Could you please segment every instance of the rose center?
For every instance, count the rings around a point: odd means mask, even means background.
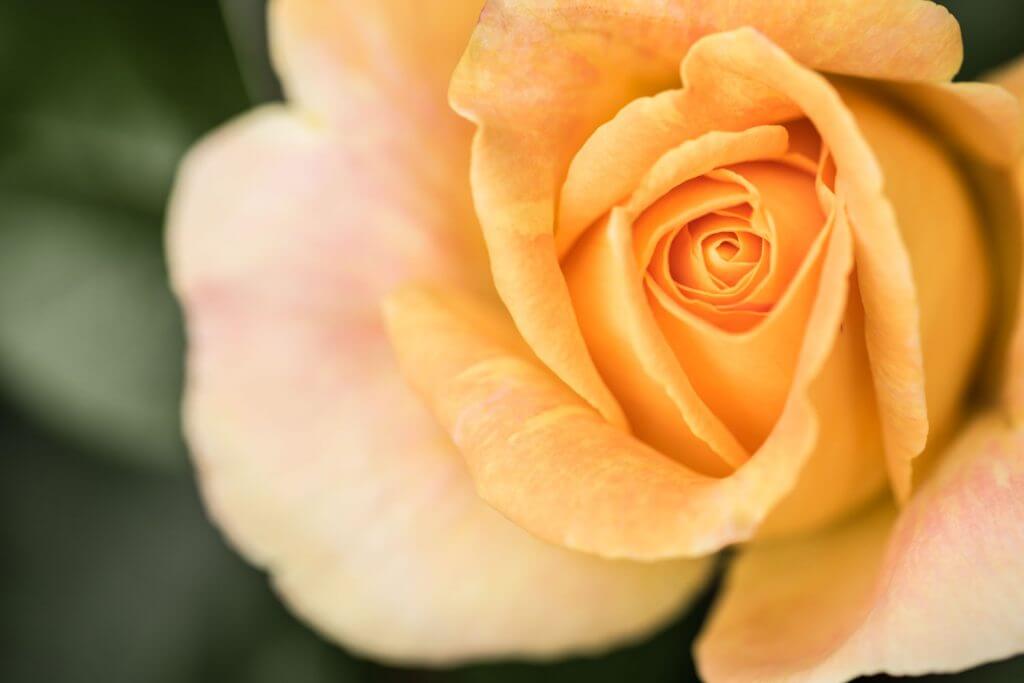
[[[672,237],[667,254],[669,272],[676,287],[682,289],[700,290],[708,287],[710,291],[721,293],[732,291],[755,276],[758,265],[769,251],[764,239],[754,231],[744,219],[733,214],[717,212],[691,222]]]
[[[819,202],[814,165],[786,160],[770,160],[744,163],[718,169],[677,186],[648,208],[634,223],[635,241],[648,288],[671,311],[695,314],[724,329],[739,332],[751,328],[771,312],[791,282],[825,223],[825,214]]]

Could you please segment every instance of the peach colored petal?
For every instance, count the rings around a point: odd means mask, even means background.
[[[881,431],[873,388],[865,378],[870,376],[870,366],[864,339],[864,311],[856,289],[852,287],[840,333],[826,363],[810,388],[810,400],[818,418],[818,439],[793,489],[772,511],[758,531],[757,540],[783,538],[823,528],[848,516],[884,491],[887,481]]]
[[[368,152],[416,166],[418,182],[433,189],[449,209],[452,219],[439,229],[458,241],[466,262],[477,272],[477,288],[492,287],[487,269],[486,254],[473,207],[468,181],[472,126],[451,111],[446,102],[447,84],[478,16],[484,0],[447,0],[439,5],[410,0],[273,0],[269,7],[269,30],[273,62],[289,101],[311,124],[325,126],[349,138],[349,145],[361,146]],[[377,118],[383,116],[391,126],[399,126],[393,137],[363,134],[365,130],[378,126]],[[374,106],[354,106],[352,101],[375,102]]]
[[[761,89],[786,94],[816,127],[835,160],[837,193],[846,198],[856,244],[857,282],[865,312],[865,332],[889,465],[896,492],[905,496],[909,490],[910,460],[923,450],[928,428],[915,290],[908,255],[903,245],[892,206],[884,193],[882,173],[873,153],[838,93],[819,75],[805,69],[757,33],[748,29],[706,38],[689,53],[684,70],[693,70],[715,66],[744,84],[746,94]]]
[[[897,518],[893,509],[885,505],[817,537],[751,548],[740,556],[731,569],[722,595],[695,648],[701,675],[710,683],[734,681],[843,681],[878,672],[901,675],[956,671],[1024,652],[1024,499],[1024,433],[996,414],[976,418],[948,451],[936,476],[925,484]]]
[[[671,84],[674,70],[693,43],[704,35],[741,26],[757,26],[810,67],[870,77],[943,80],[958,69],[962,54],[958,24],[944,8],[921,0],[795,0],[782,4],[746,2],[725,4],[686,0],[665,3],[648,0],[571,2],[554,0],[498,0],[488,3],[452,82],[451,97],[455,109],[478,126],[473,158],[472,182],[497,288],[522,333],[543,362],[614,424],[624,425],[622,413],[596,371],[574,320],[568,294],[559,274],[553,241],[557,194],[573,154],[598,125],[639,95],[654,93]]]
[[[416,182],[416,165],[407,165],[277,107],[257,111],[208,138],[185,161],[173,198],[168,239],[173,280],[187,317],[190,344],[185,425],[211,515],[245,556],[266,570],[293,609],[326,635],[358,651],[395,661],[439,663],[498,656],[547,656],[602,648],[646,633],[672,615],[702,583],[709,564],[697,561],[640,564],[602,560],[544,544],[505,519],[478,498],[461,459],[396,369],[379,313],[380,297],[411,276],[458,282],[458,256],[439,236],[450,217],[428,184]],[[362,138],[392,135],[382,108]]]
[[[794,170],[793,174],[805,177],[806,185],[801,187],[809,196],[795,198],[773,191],[764,192],[763,202],[778,220],[777,233],[771,238],[773,263],[765,285],[775,284],[774,291],[755,292],[751,298],[756,304],[758,296],[764,296],[771,311],[757,317],[753,327],[729,330],[710,323],[706,317],[666,299],[660,288],[649,287],[655,319],[701,398],[750,452],[755,452],[775,425],[789,393],[803,335],[818,333],[805,327],[816,296],[824,249],[829,232],[815,197],[813,176]],[[801,214],[808,213],[812,227],[809,243],[800,245]],[[745,174],[755,178],[760,174],[762,190],[772,189],[765,181],[770,174],[760,169],[756,175],[749,168]]]
[[[958,24],[946,10],[929,2],[802,2],[757,3],[671,2],[671,11],[659,19],[675,28],[666,45],[676,42],[671,53],[681,60],[691,43],[703,35],[748,26],[758,29],[800,62],[815,69],[874,78],[892,78],[906,81],[950,79],[959,68],[962,52]],[[685,104],[663,107],[674,96],[666,94],[630,103],[619,116],[624,119],[620,127],[589,141],[568,176],[560,205],[559,229],[568,231],[567,241],[624,196],[665,148],[682,140],[666,141],[663,134],[653,134],[649,126],[637,127],[629,120],[639,115],[646,119],[659,119],[676,130],[683,124],[706,128],[707,124],[692,122],[694,105]],[[748,108],[742,91],[703,89],[699,101]],[[631,17],[618,29],[626,39],[634,37],[632,22],[652,21],[637,9],[638,17]],[[742,116],[725,105],[707,106],[718,115]],[[933,60],[927,45],[936,48],[937,61]],[[736,123],[719,123],[718,127],[731,128]],[[762,123],[774,116],[766,113]],[[656,37],[651,43],[661,46]]]
[[[1003,88],[1012,94],[1019,100],[1024,100],[1024,54],[1014,59],[987,76],[985,80]],[[1021,118],[1020,123],[1024,125],[1024,108],[1021,108],[1018,113]]]
[[[748,459],[750,455],[699,397],[657,329],[634,260],[631,237],[632,223],[622,210],[616,209],[605,224],[595,227],[576,247],[565,264],[566,277],[584,336],[604,378],[626,410],[633,430],[644,442],[695,470],[717,476],[725,475]]]
[[[786,150],[786,132],[780,127],[761,127],[738,133],[712,133],[676,148],[656,165],[633,205],[612,213],[611,219],[582,240],[563,266],[576,314],[587,343],[605,380],[625,407],[634,431],[646,442],[700,471],[723,475],[750,456],[698,397],[655,326],[637,269],[632,238],[633,222],[652,196],[721,165],[767,156],[781,156]]]
[[[744,129],[755,123],[784,122],[804,114],[816,128],[833,154],[844,202],[849,206],[858,247],[858,283],[865,312],[865,329],[888,459],[896,487],[904,493],[909,490],[910,460],[923,450],[928,429],[922,352],[920,348],[915,288],[908,254],[903,245],[894,210],[884,191],[882,168],[839,93],[824,78],[801,67],[757,32],[746,29],[707,37],[692,47],[682,65],[683,88],[633,103],[588,140],[587,144],[573,163],[578,168],[617,156],[611,150],[635,150],[642,140],[659,140],[662,145],[688,139],[706,127],[718,129]],[[856,453],[850,450],[848,466],[836,467],[836,473],[857,471]],[[867,491],[852,486],[850,505],[863,500]],[[808,478],[808,487],[814,482],[843,480]],[[871,429],[865,429],[866,443],[870,441]],[[786,516],[796,521],[800,514]],[[608,201],[620,201],[609,194]],[[876,477],[866,479],[874,485]]]
[[[1009,346],[1008,365],[1004,368],[996,365],[993,375],[1003,382],[1004,397],[1015,418],[1020,421],[1024,420],[1024,294],[1024,271],[1021,267],[1024,229],[1024,158],[1020,154],[1009,173],[997,174],[985,187],[993,188],[986,197],[990,210],[991,221],[1003,229],[995,231],[999,238],[998,252],[1002,258],[1001,271],[1004,275],[1003,291],[1007,293],[1000,308],[1009,324],[1004,334],[1005,343]],[[991,76],[993,81],[1015,95],[1018,100],[1018,139],[1024,136],[1024,58],[1019,58]]]
[[[816,439],[816,418],[805,396],[807,385],[817,376],[831,349],[846,304],[853,245],[846,220],[836,222],[823,267],[818,297],[807,325],[821,333],[805,336],[790,396],[778,424],[758,454],[733,475],[720,479],[699,475],[611,426],[527,353],[508,340],[518,337],[506,321],[502,334],[490,332],[504,323],[482,308],[468,316],[469,303],[439,291],[407,290],[394,295],[387,308],[390,330],[403,370],[426,399],[466,460],[481,496],[512,520],[547,541],[603,556],[653,559],[677,556],[700,556],[751,536],[767,513],[790,490]]]
[[[972,192],[964,161],[951,155],[947,146],[916,117],[911,117],[861,88],[842,85],[840,90],[876,156],[885,177],[885,191],[891,201],[910,260],[917,293],[928,420],[930,425],[929,448],[934,450],[953,434],[962,418],[964,393],[975,375],[980,348],[991,328],[993,278],[985,232],[993,235],[995,226],[984,222],[985,208],[977,202],[978,193]],[[1007,98],[996,87],[977,84],[918,85],[901,96],[901,101],[913,101],[916,106],[953,120],[961,117],[966,125],[982,125],[982,115],[1003,123],[1000,127],[985,122],[986,133],[972,133],[970,138],[961,138],[961,150],[977,159],[992,159],[998,147],[1013,147],[1015,111],[1006,118]]]
[[[358,88],[384,89],[407,104],[419,100],[424,106],[435,107],[444,102],[448,82],[483,7],[484,0],[447,0],[443,3],[424,3],[420,0],[271,0],[270,7],[271,46],[275,64],[289,98],[323,114],[335,108],[343,108],[348,91]]]
[[[1011,345],[1014,327],[1018,327],[1021,283],[1021,236],[1024,232],[1024,209],[1020,162],[1024,140],[1024,108],[1001,88],[981,83],[924,84],[882,83],[875,86],[929,125],[949,142],[959,154],[960,168],[969,180],[981,218],[990,258],[993,263],[992,293],[994,320],[990,330],[981,386],[986,396],[1001,393],[1012,414],[1024,415],[1024,383],[1019,380],[1024,374],[1024,337],[1018,334]],[[942,387],[944,391],[929,391],[930,403],[943,403],[940,394],[949,392],[951,374],[943,370],[932,368],[933,378],[926,380],[930,387]],[[996,76],[997,81],[1012,88],[1018,73],[1012,66]],[[913,239],[907,242],[913,260],[920,260],[919,250],[931,252],[926,240],[918,240],[916,248]],[[924,336],[926,361],[925,370],[929,370],[928,330]],[[950,264],[951,271],[967,273],[969,268]],[[938,300],[931,306],[922,300],[922,310],[941,305]],[[931,253],[925,253],[926,260],[935,260]],[[932,335],[940,338],[946,334],[940,331]],[[950,339],[963,339],[961,333]]]

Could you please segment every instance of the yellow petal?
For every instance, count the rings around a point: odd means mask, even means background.
[[[806,387],[819,372],[831,348],[846,302],[853,247],[847,223],[840,219],[829,242],[819,292],[807,326],[823,333],[805,336],[791,394],[777,426],[756,456],[731,476],[719,479],[698,474],[612,427],[519,346],[515,331],[498,317],[445,293],[415,290],[403,291],[391,299],[388,309],[389,326],[403,370],[426,399],[465,458],[481,496],[508,517],[542,539],[601,556],[653,559],[677,556],[701,556],[751,536],[765,516],[792,486],[815,441],[815,416],[807,400]]]
[[[710,3],[682,0],[668,4],[646,0],[584,2],[515,0],[488,4],[453,79],[450,97],[456,110],[478,125],[472,173],[475,200],[488,246],[497,289],[526,340],[545,364],[614,424],[624,425],[622,412],[595,369],[574,319],[569,295],[560,277],[553,239],[557,195],[572,156],[593,130],[638,95],[655,93],[670,85],[676,67],[694,42],[706,34],[742,26],[756,26],[810,67],[870,77],[943,80],[954,74],[961,60],[960,28],[945,9],[923,0],[793,0],[783,3]]]
[[[1024,502],[1024,432],[1011,428],[1001,416],[991,415],[976,419],[949,449],[936,476],[925,484],[897,518],[893,509],[884,505],[841,527],[810,538],[746,550],[730,569],[723,592],[696,646],[699,670],[708,683],[736,681],[843,681],[878,672],[900,675],[956,671],[1024,652]]]
[[[601,648],[644,634],[672,616],[703,582],[706,562],[631,563],[600,560],[543,543],[498,514],[477,496],[461,458],[397,371],[379,312],[381,296],[412,276],[459,282],[458,253],[447,248],[439,226],[450,220],[430,185],[416,179],[416,167],[375,153],[391,137],[380,112],[355,140],[306,123],[303,118],[274,108],[256,112],[213,135],[190,154],[181,172],[171,208],[169,235],[170,266],[190,331],[185,425],[210,515],[248,559],[267,570],[287,603],[321,632],[355,650],[391,661],[441,663],[499,656],[550,656]]]

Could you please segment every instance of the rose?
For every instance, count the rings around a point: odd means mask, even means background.
[[[1005,344],[1016,318],[1020,202],[1015,190],[1017,107],[998,86],[946,83],[960,63],[959,28],[943,9],[923,0],[753,3],[492,1],[472,28],[479,7],[464,1],[426,9],[413,3],[280,0],[271,9],[274,56],[292,104],[259,109],[202,142],[183,166],[169,216],[171,266],[190,330],[187,430],[211,513],[247,557],[268,568],[291,606],[330,635],[378,658],[440,662],[507,655],[540,656],[609,646],[657,627],[705,584],[712,552],[744,540],[696,652],[708,680],[842,679],[873,671],[901,673],[959,669],[1024,650],[1020,579],[1024,558],[1020,343]],[[468,169],[471,128],[445,108],[444,89],[465,46],[451,82],[451,104],[477,126]]]

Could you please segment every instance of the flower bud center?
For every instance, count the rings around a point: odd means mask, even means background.
[[[786,291],[826,223],[827,216],[819,200],[817,166],[806,159],[773,159],[749,162],[721,168],[677,186],[648,208],[634,223],[640,266],[645,269],[647,285],[661,301],[674,309],[685,309],[728,331],[739,332],[752,328],[771,312]]]

